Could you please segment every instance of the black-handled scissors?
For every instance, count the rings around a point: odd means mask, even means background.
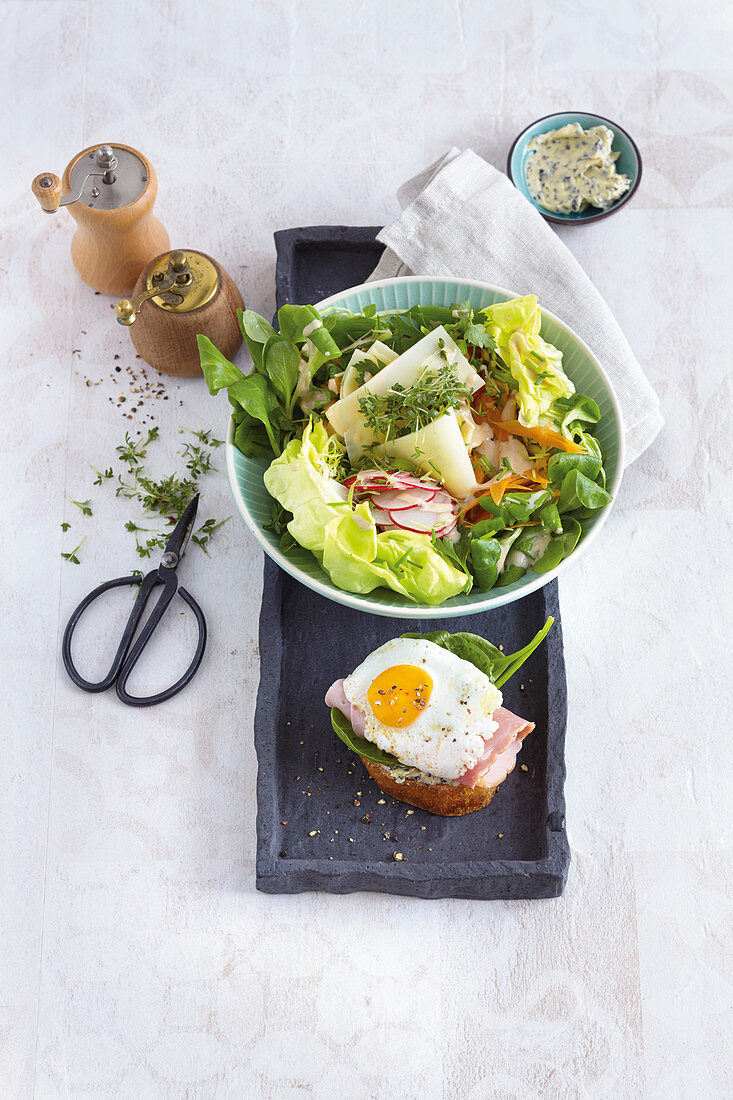
[[[111,580],[98,586],[83,599],[69,619],[62,642],[62,654],[65,667],[74,683],[87,692],[103,692],[115,683],[117,696],[124,703],[135,707],[149,706],[171,698],[185,687],[197,671],[204,653],[207,636],[206,622],[200,607],[187,590],[179,586],[175,571],[184,553],[194,525],[199,499],[198,493],[188,505],[166,545],[159,568],[142,577],[131,575]],[[170,687],[152,696],[140,697],[130,695],[125,688],[131,673],[177,590],[197,618],[199,633],[195,655],[186,672]],[[82,614],[91,603],[106,591],[122,586],[139,584],[140,588],[111,667],[105,678],[97,683],[88,682],[78,673],[71,656],[71,643],[74,631]],[[133,639],[151,593],[161,584],[163,589],[141,632],[133,644]]]

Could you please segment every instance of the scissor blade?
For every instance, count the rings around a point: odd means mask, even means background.
[[[187,506],[166,545],[163,557],[167,554],[175,554],[178,562],[184,553],[193,529],[197,512],[200,494],[196,494]]]

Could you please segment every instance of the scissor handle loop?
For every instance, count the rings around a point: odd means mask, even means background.
[[[67,673],[75,684],[87,692],[97,693],[107,690],[116,680],[116,692],[121,701],[129,705],[139,707],[152,705],[172,697],[190,681],[201,663],[206,645],[207,631],[204,615],[196,601],[183,587],[178,588],[175,572],[164,570],[162,577],[157,569],[142,578],[138,576],[127,576],[114,579],[98,586],[83,599],[71,615],[64,633],[62,644],[62,656]],[[195,655],[183,676],[170,687],[155,695],[147,697],[132,696],[126,690],[127,681],[161,618],[177,591],[193,611],[198,624],[199,634]],[[71,643],[74,631],[82,615],[92,602],[104,593],[117,587],[139,583],[140,587],[109,672],[100,682],[90,682],[80,675],[73,662],[71,654]],[[152,590],[161,584],[163,589],[138,638],[131,644]]]
[[[127,682],[156,625],[175,592],[175,587],[166,601],[166,592],[161,594],[157,604],[129,655],[123,665],[116,683],[116,692],[121,701],[131,706],[140,707],[150,706],[166,700],[174,696],[185,687],[195,674],[203,658],[207,639],[207,630],[205,618],[199,605],[186,589],[181,586],[177,590],[183,600],[190,606],[196,618],[199,631],[197,646],[192,660],[187,669],[179,679],[168,688],[152,696],[140,697],[129,694],[126,689]]]
[[[62,641],[62,657],[67,673],[75,684],[87,692],[101,692],[107,690],[116,679],[122,667],[132,634],[136,626],[153,585],[148,585],[145,591],[145,598],[141,600],[145,586],[150,574],[144,579],[138,576],[130,575],[111,580],[100,585],[89,593],[79,604],[72,614],[67,624]],[[126,628],[108,673],[101,681],[94,683],[81,676],[73,662],[71,654],[71,643],[74,631],[84,611],[100,596],[106,592],[115,588],[134,584],[142,585],[137,597]]]

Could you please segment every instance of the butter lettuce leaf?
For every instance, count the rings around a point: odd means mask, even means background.
[[[310,421],[305,427],[302,440],[292,440],[264,474],[266,490],[293,516],[286,529],[301,546],[311,551],[336,585],[346,591],[365,594],[380,586],[387,587],[413,601],[430,605],[438,604],[465,589],[466,576],[432,547],[430,535],[403,531],[378,531],[367,503],[363,502],[352,510],[347,491],[337,480],[344,448],[333,436],[329,436],[321,422]]]
[[[486,327],[496,343],[499,353],[517,385],[520,422],[528,426],[538,426],[551,419],[550,410],[556,400],[575,394],[574,386],[562,369],[562,353],[540,336],[541,312],[536,296],[530,295],[495,304],[482,311]]]
[[[293,517],[287,526],[292,537],[302,546],[311,551],[322,565],[326,529],[338,509],[348,510],[347,491],[334,477],[334,466],[338,469],[337,442],[327,434],[321,422],[306,424],[301,440],[292,439],[281,455],[271,463],[263,478],[266,489]]]

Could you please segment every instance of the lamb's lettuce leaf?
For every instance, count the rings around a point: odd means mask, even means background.
[[[570,438],[574,438],[582,429],[582,424],[596,424],[600,418],[600,411],[596,402],[591,398],[582,394],[574,393],[570,396],[557,398],[549,414],[555,421],[556,425],[561,432]]]
[[[594,511],[611,502],[612,498],[608,492],[577,469],[571,469],[562,479],[560,495],[557,505],[560,513],[572,511],[580,508]]]
[[[470,548],[472,566],[477,584],[482,591],[488,591],[496,584],[498,577],[498,565],[502,549],[500,543],[488,533],[478,538],[474,537],[471,541]]]

